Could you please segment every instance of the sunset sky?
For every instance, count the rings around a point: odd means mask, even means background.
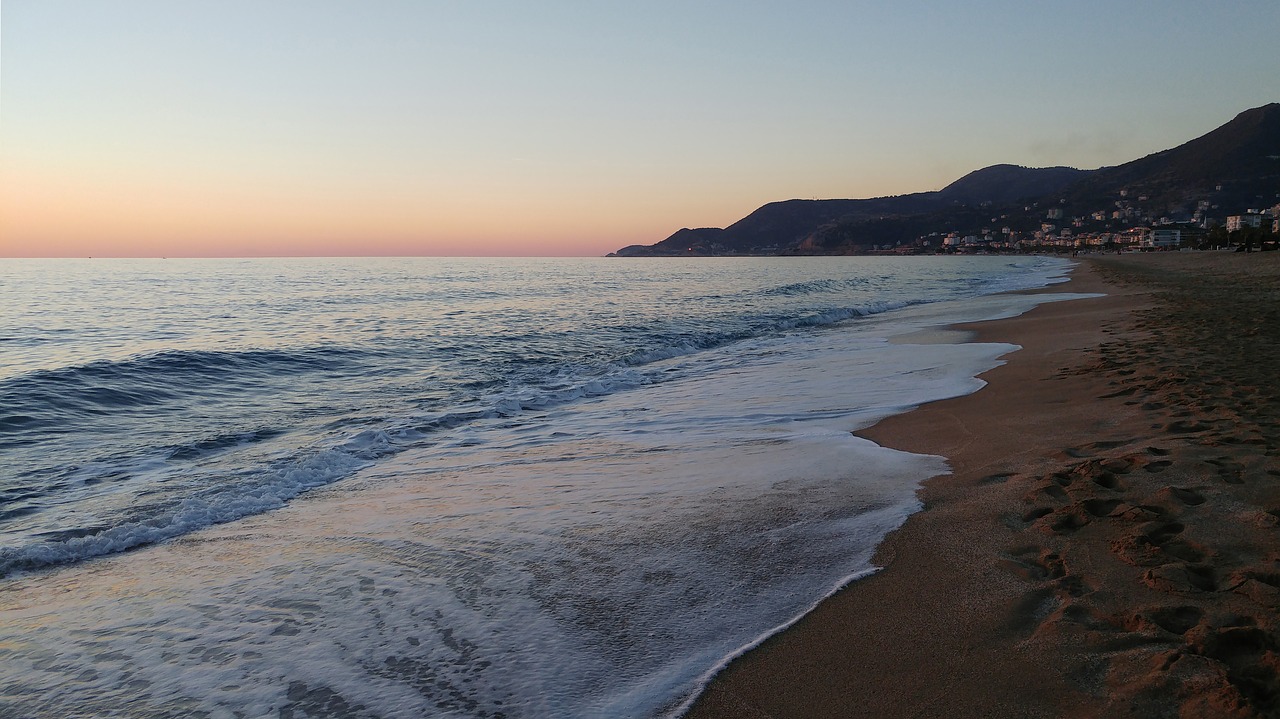
[[[628,244],[657,242],[681,227],[726,226],[766,202],[798,197],[868,197],[938,189],[974,169],[997,163],[1094,167],[1117,164],[1179,144],[1225,123],[1241,110],[1280,100],[1280,3],[1271,0],[1208,2],[975,0],[963,3],[820,1],[539,2],[398,0],[5,0],[0,7],[0,256],[517,255],[600,255]]]

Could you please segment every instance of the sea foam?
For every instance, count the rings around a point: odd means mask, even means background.
[[[917,508],[918,482],[947,470],[943,459],[899,452],[856,437],[850,432],[925,402],[975,391],[979,375],[1015,347],[994,344],[922,345],[889,341],[938,324],[1012,314],[1060,297],[1039,294],[918,305],[816,330],[776,332],[644,364],[649,379],[623,387],[561,387],[564,396],[513,393],[508,406],[449,422],[410,417],[332,437],[333,446],[285,468],[275,480],[218,508],[189,505],[191,522],[265,503],[276,510],[185,535],[148,550],[9,579],[1,599],[0,709],[27,716],[108,713],[118,716],[318,715],[484,717],[657,716],[677,713],[716,666],[803,613],[842,583],[869,572],[876,543]],[[397,435],[425,422],[437,422],[414,437]]]

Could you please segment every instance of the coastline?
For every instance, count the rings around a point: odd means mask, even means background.
[[[1010,342],[1023,347],[983,377],[987,388],[889,418],[859,434],[887,447],[945,456],[953,473],[929,480],[919,492],[925,507],[881,544],[875,562],[885,569],[836,593],[795,624],[733,661],[711,681],[686,717],[1169,716],[1259,716],[1277,709],[1275,608],[1280,604],[1280,547],[1276,530],[1280,493],[1275,490],[1277,437],[1260,429],[1274,407],[1272,393],[1256,390],[1266,376],[1238,361],[1274,336],[1270,315],[1219,323],[1243,277],[1257,297],[1280,297],[1280,264],[1274,255],[1173,254],[1085,260],[1055,292],[1103,292],[1106,296],[1044,304],[1019,317],[963,326],[978,341]],[[1244,342],[1224,365],[1224,335]]]

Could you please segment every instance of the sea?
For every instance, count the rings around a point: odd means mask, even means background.
[[[1072,265],[1062,258],[968,257],[585,259],[113,259],[5,260],[0,266],[0,717],[282,717],[676,717],[726,661],[788,625],[837,589],[872,572],[876,544],[919,507],[920,482],[948,471],[945,459],[882,447],[853,432],[924,403],[974,392],[1013,345],[968,342],[948,324],[1014,316],[1070,293],[1011,293],[1063,282]]]

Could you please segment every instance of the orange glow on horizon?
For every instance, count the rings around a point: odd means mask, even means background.
[[[519,187],[483,194],[428,187],[417,192],[373,186],[353,192],[336,185],[292,190],[266,182],[215,182],[211,177],[177,182],[159,176],[99,178],[21,168],[11,163],[0,172],[0,257],[163,256],[523,256],[527,255],[598,256],[628,244],[657,242],[675,229],[637,202],[613,200],[602,192],[574,194],[570,199]]]

